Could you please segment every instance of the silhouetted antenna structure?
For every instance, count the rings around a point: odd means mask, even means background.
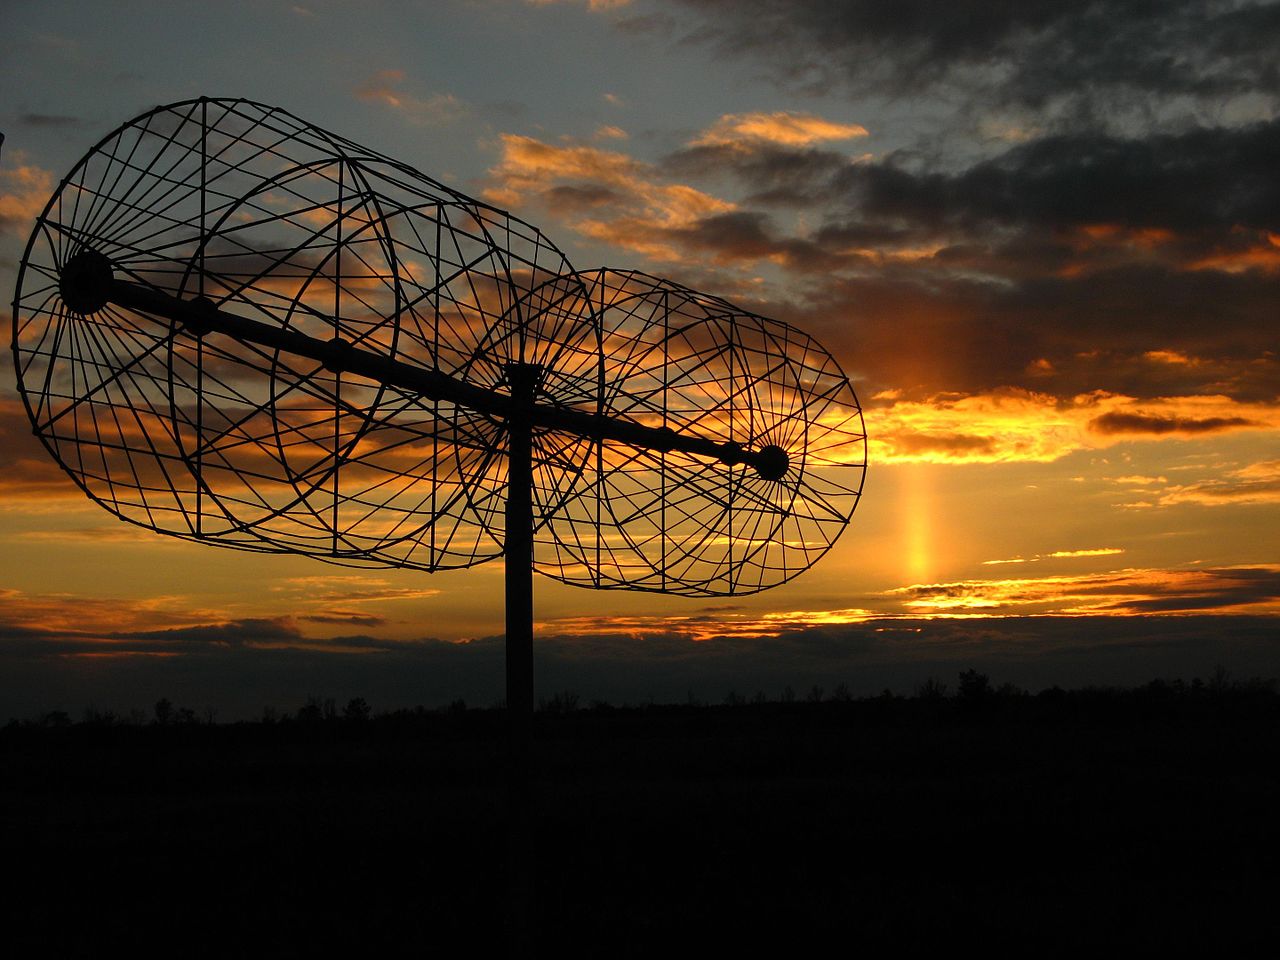
[[[259,103],[202,99],[160,107],[110,133],[64,180],[37,223],[19,273],[13,342],[20,384],[37,435],[86,493],[119,517],[164,533],[243,549],[298,553],[337,563],[438,569],[468,566],[504,555],[511,409],[526,406],[530,423],[534,570],[569,584],[697,595],[747,594],[781,583],[811,566],[844,529],[860,495],[866,452],[860,410],[847,380],[829,354],[807,334],[642,272],[577,272],[539,230],[388,158]]]
[[[862,413],[850,384],[831,356],[808,335],[715,298],[636,271],[577,272],[539,229],[376,152],[258,102],[201,98],[156,108],[109,133],[63,180],[36,223],[18,274],[12,347],[21,391],[37,436],[86,494],[120,518],[166,534],[246,550],[301,554],[334,563],[439,570],[506,558],[508,698],[514,725],[532,711],[532,571],[569,584],[702,596],[752,593],[782,583],[811,566],[843,532],[860,497],[867,459]]]

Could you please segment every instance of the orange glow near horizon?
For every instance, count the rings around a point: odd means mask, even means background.
[[[929,579],[932,568],[933,554],[932,550],[933,514],[932,480],[926,469],[919,466],[913,466],[905,469],[902,497],[899,507],[901,512],[903,552],[905,579],[910,582],[923,582]]]

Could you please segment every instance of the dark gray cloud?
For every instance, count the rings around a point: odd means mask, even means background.
[[[818,204],[829,214],[813,238],[826,245],[915,243],[945,237],[959,266],[983,249],[999,255],[986,264],[1016,271],[1028,232],[1058,234],[1058,244],[1031,251],[1042,263],[1060,262],[1069,249],[1062,234],[1074,228],[1104,226],[1118,230],[1166,230],[1173,234],[1168,254],[1184,261],[1213,254],[1239,252],[1250,231],[1280,231],[1280,119],[1239,127],[1203,127],[1177,133],[1125,138],[1093,132],[1047,136],[1009,148],[960,170],[945,170],[939,157],[928,162],[915,153],[895,152],[874,161],[854,162],[839,152],[767,144],[750,150],[732,146],[700,146],[668,155],[661,166],[670,177],[731,176],[750,192],[746,205],[776,198],[785,205]],[[1016,248],[992,249],[1011,229],[1018,235]]]
[[[815,276],[806,297],[742,303],[748,307],[810,329],[871,392],[889,387],[917,395],[951,392],[970,393],[1011,386],[1068,397],[1100,389],[1142,398],[1219,393],[1244,401],[1269,402],[1276,398],[1280,377],[1271,326],[1275,303],[1280,301],[1280,278],[1267,274],[1189,273],[1158,265],[1130,266],[1080,276],[1061,276],[1049,271],[997,282],[922,262],[856,272]],[[1177,350],[1197,359],[1193,363],[1171,364],[1152,361],[1150,351]]]
[[[332,625],[341,624],[346,624],[354,626],[371,627],[383,626],[387,623],[386,618],[380,616],[337,611],[333,611],[326,613],[300,616],[298,619],[302,621]]]
[[[79,126],[85,121],[81,118],[73,116],[56,114],[24,113],[19,118],[19,123],[25,126],[34,127],[53,128]]]
[[[1153,109],[1152,98],[1180,98],[1215,104],[1229,97],[1280,91],[1273,39],[1280,34],[1280,8],[1273,3],[1223,0],[1133,0],[1126,2],[1061,3],[1056,0],[966,0],[904,0],[888,4],[874,0],[797,0],[783,4],[762,0],[674,0],[687,42],[711,45],[726,56],[752,58],[786,86],[822,90],[841,85],[853,91],[905,96],[941,89],[951,100],[1014,105],[1038,110],[1062,102],[1077,116],[1091,116],[1127,100],[1137,109]],[[669,23],[654,22],[667,31],[678,29]]]
[[[536,182],[538,201],[580,230],[574,214],[590,208],[591,236],[663,261],[657,271],[696,288],[737,289],[743,306],[811,328],[873,393],[892,388],[915,398],[946,392],[982,392],[1009,386],[1067,398],[1099,390],[1145,398],[1217,393],[1248,402],[1274,402],[1280,390],[1274,328],[1280,281],[1280,114],[1275,109],[1190,115],[1175,123],[1119,125],[1028,123],[1010,139],[960,144],[945,136],[929,146],[855,155],[861,144],[877,150],[878,132],[841,152],[829,141],[752,135],[722,117],[680,149],[632,167],[635,197],[598,169],[575,163],[537,166],[516,193]],[[1203,91],[1232,89],[1231,54],[1217,39],[1256,19],[1260,28],[1275,18],[1272,9],[1143,4],[977,4],[747,3],[685,4],[716,16],[710,30],[726,42],[742,26],[780,44],[812,34],[847,58],[853,42],[917,45],[947,70],[1036,36],[1079,36],[1084,24],[1150,28],[1138,58],[1170,61],[1193,77],[1202,68],[1218,80],[1177,81]],[[700,217],[645,209],[646,195],[674,185],[688,186],[734,205]],[[1184,56],[1178,37],[1207,23],[1195,36],[1224,63]],[[1239,67],[1244,77],[1277,69],[1269,62]],[[518,156],[502,170],[519,170]]]
[[[878,2],[683,0],[677,17],[691,42],[715,44],[724,54],[766,60],[793,81],[844,85],[861,93],[935,93],[979,108],[1016,104],[1033,110],[1023,143],[985,143],[982,156],[936,145],[855,161],[840,151],[780,144],[695,144],[664,157],[660,168],[673,179],[732,183],[744,196],[736,211],[672,231],[669,241],[720,261],[772,261],[802,280],[808,295],[756,308],[818,327],[840,356],[852,356],[871,385],[919,392],[976,391],[1007,385],[1066,395],[1101,389],[1142,397],[1219,392],[1242,400],[1273,401],[1280,389],[1274,346],[1274,306],[1280,299],[1280,121],[1271,109],[1225,110],[1232,97],[1280,93],[1273,38],[1280,34],[1280,5],[1271,3],[1136,2],[1111,4]],[[1118,125],[1093,121],[1131,95],[1150,102],[1153,122]],[[1182,112],[1174,123],[1155,117],[1162,103],[1181,97],[1216,107]],[[1054,123],[1046,104],[1076,98],[1074,122]],[[1152,363],[1149,353],[1174,350],[1196,361],[1180,365]],[[794,233],[784,218],[786,210],[804,210],[812,228]],[[697,31],[688,34],[688,13],[699,15]]]
[[[935,584],[914,585],[891,591],[908,602],[924,600],[975,599],[985,601],[992,607],[1059,600],[1064,596],[1097,598],[1103,602],[1098,609],[1123,612],[1175,612],[1193,614],[1232,607],[1243,608],[1274,603],[1280,596],[1280,568],[1262,565],[1197,569],[1187,576],[1169,572],[1153,578],[1150,571],[1125,570],[1081,576],[1064,581],[1055,579],[997,580],[975,580]]]
[[[1207,391],[1249,400],[1273,400],[1280,384],[1274,353],[1274,308],[1280,297],[1280,120],[1240,127],[1203,128],[1142,138],[1083,133],[1043,137],[954,171],[903,153],[855,163],[834,152],[790,149],[784,146],[692,148],[666,157],[663,170],[673,177],[730,177],[754,197],[776,196],[825,216],[811,232],[790,233],[777,209],[759,203],[665,232],[664,240],[723,261],[774,261],[804,281],[808,295],[788,303],[757,303],[761,312],[820,326],[840,355],[861,357],[876,386],[968,391],[1011,385],[1068,395],[1102,389],[1143,397]],[[1147,354],[1161,350],[1182,352],[1197,361],[1178,366],[1151,362]]]
[[[688,226],[661,230],[663,239],[720,259],[735,261],[774,258],[786,264],[789,269],[804,273],[812,273],[847,266],[851,259],[849,255],[828,249],[823,245],[803,237],[789,236],[778,231],[767,214],[751,211],[736,211],[705,217]]]
[[[1252,421],[1238,417],[1217,417],[1199,418],[1154,416],[1116,412],[1109,412],[1090,421],[1090,429],[1103,434],[1147,434],[1162,435],[1175,433],[1194,434],[1211,433],[1257,425]]]
[[[1007,226],[1061,229],[1079,225],[1110,224],[1132,229],[1161,228],[1194,234],[1235,228],[1280,230],[1280,183],[1274,173],[1280,165],[1280,118],[1241,127],[1208,127],[1131,139],[1090,132],[1047,136],[1014,147],[957,173],[915,171],[892,156],[879,163],[845,165],[832,182],[830,200],[851,200],[866,218],[906,221],[922,230],[950,228],[978,231]]]
[[[0,647],[6,657],[56,660],[75,655],[120,656],[188,655],[215,648],[238,648],[266,644],[301,644],[308,641],[291,617],[248,618],[218,623],[165,629],[114,631],[62,629],[33,626],[29,617],[23,617],[16,622],[5,616],[0,618]]]
[[[841,152],[812,148],[797,148],[771,143],[761,143],[748,150],[731,143],[695,144],[672,153],[662,159],[661,164],[665,172],[676,178],[701,178],[728,176],[746,184],[751,192],[744,202],[768,206],[808,205],[829,199],[832,188],[848,165],[848,157]]]
[[[561,185],[553,187],[546,192],[545,201],[549,206],[566,214],[580,213],[607,204],[619,202],[621,197],[615,190],[596,184],[588,185]]]
[[[288,618],[247,618],[221,623],[135,633],[110,633],[105,639],[109,641],[143,641],[149,652],[163,649],[165,645],[188,644],[227,646],[238,646],[248,643],[297,642],[302,639],[302,631]]]

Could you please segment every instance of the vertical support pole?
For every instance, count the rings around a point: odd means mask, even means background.
[[[533,824],[531,770],[532,726],[534,703],[533,670],[533,614],[532,409],[541,370],[533,364],[510,364],[506,370],[512,402],[508,423],[508,476],[505,527],[506,678],[509,743],[507,798],[509,875],[511,887],[511,956],[533,956]]]

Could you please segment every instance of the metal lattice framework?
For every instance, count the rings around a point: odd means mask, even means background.
[[[19,273],[12,338],[19,384],[37,435],[85,493],[119,517],[167,534],[248,550],[298,553],[335,563],[436,569],[465,567],[510,553],[513,436],[527,430],[532,566],[543,575],[571,584],[697,595],[748,594],[781,583],[811,566],[844,530],[860,496],[866,461],[861,409],[847,380],[826,350],[794,328],[643,273],[607,270],[579,273],[538,229],[393,160],[263,104],[204,98],[157,108],[108,134],[63,180],[36,224]]]

